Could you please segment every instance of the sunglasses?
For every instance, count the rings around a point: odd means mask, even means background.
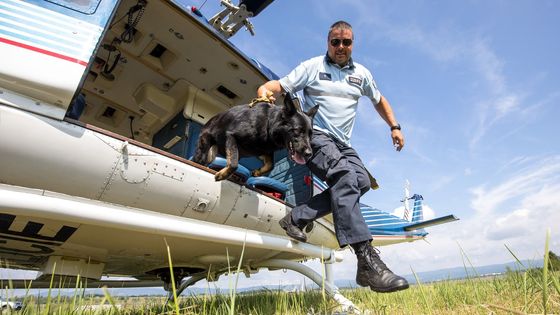
[[[334,38],[336,39],[331,39],[330,42],[331,46],[336,47],[337,47],[342,43],[344,47],[348,47],[352,45],[353,41],[352,39],[342,39]]]

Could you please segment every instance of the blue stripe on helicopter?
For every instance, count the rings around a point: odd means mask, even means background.
[[[8,0],[0,2],[0,36],[18,42],[34,47],[57,53],[78,59],[88,60],[96,45],[102,31],[101,27],[87,23],[81,20],[55,12],[21,1]]]
[[[72,56],[78,58],[79,55],[85,55],[80,57],[87,58],[90,54],[82,52],[85,50],[83,48],[77,49],[69,49],[66,47],[58,45],[43,41],[43,40],[8,31],[1,29],[2,25],[0,22],[0,37],[8,38],[18,42],[24,42],[31,46],[41,48],[45,50],[58,52],[63,54]]]

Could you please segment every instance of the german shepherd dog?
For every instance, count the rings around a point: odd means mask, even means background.
[[[252,172],[252,176],[260,176],[273,169],[273,155],[274,151],[284,148],[288,149],[288,154],[293,161],[299,164],[303,164],[312,156],[312,150],[310,144],[310,139],[312,132],[312,120],[318,109],[319,105],[315,106],[306,113],[302,113],[288,94],[284,99],[284,106],[277,106],[270,103],[262,102],[252,105],[238,105],[211,118],[202,128],[193,160],[197,163],[205,165],[213,161],[217,153],[226,157],[226,167],[215,174],[215,180],[220,181],[228,178],[237,170],[239,158],[247,156],[257,156],[264,163],[262,167]]]

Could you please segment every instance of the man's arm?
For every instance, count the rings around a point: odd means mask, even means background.
[[[283,89],[278,80],[272,80],[265,83],[258,88],[257,92],[257,96],[259,97],[263,97],[267,98],[270,102],[275,103],[277,96],[278,98],[283,91]]]
[[[397,126],[398,123],[394,116],[392,109],[387,99],[382,95],[379,103],[375,105],[375,108],[381,117],[390,127]],[[393,144],[396,148],[397,151],[399,151],[403,148],[404,144],[404,138],[400,129],[392,129],[391,134]]]

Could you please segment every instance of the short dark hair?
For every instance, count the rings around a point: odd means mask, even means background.
[[[348,30],[352,31],[352,27],[348,22],[341,20],[338,21],[332,24],[329,30],[328,36],[330,37],[331,32],[336,29],[344,30]]]

